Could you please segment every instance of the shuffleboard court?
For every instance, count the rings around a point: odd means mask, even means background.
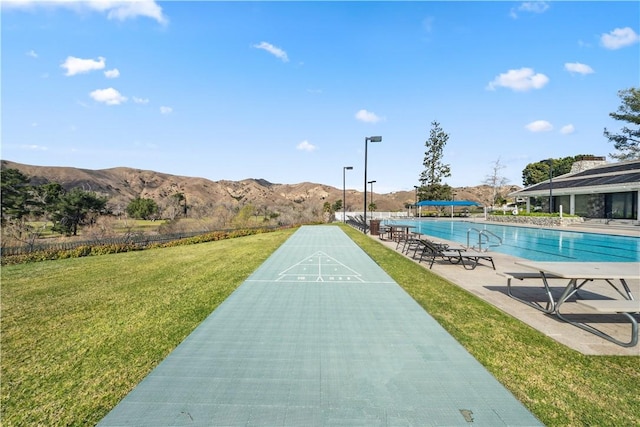
[[[334,226],[304,226],[293,235],[100,422],[101,426],[375,426],[541,426],[540,422],[340,229]]]

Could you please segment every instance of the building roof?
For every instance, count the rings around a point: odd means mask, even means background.
[[[509,195],[519,197],[526,196],[531,197],[548,195],[551,189],[554,195],[605,193],[633,191],[640,191],[640,160],[630,161],[601,165],[580,172],[567,174],[553,178],[515,192]]]

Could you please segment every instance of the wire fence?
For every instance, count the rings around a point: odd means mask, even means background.
[[[106,238],[95,238],[84,240],[65,241],[53,242],[45,242],[37,241],[31,244],[27,244],[16,246],[4,246],[0,247],[0,256],[14,256],[43,251],[62,250],[72,250],[79,247],[88,246],[123,245],[128,245],[140,247],[145,247],[152,244],[169,242],[202,235],[214,232],[229,232],[233,229],[226,229],[224,230],[202,231],[152,235],[146,235],[140,234]]]

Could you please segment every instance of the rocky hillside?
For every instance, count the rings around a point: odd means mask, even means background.
[[[193,211],[207,211],[216,206],[225,206],[230,207],[251,204],[259,208],[266,208],[272,210],[280,206],[320,207],[327,201],[332,204],[343,197],[342,190],[326,185],[306,182],[297,184],[278,184],[269,182],[263,179],[248,179],[240,181],[213,181],[202,178],[179,176],[152,171],[121,167],[99,170],[91,170],[68,167],[53,167],[33,166],[2,160],[1,165],[2,169],[8,168],[17,169],[29,177],[34,185],[49,182],[57,182],[67,189],[78,187],[108,197],[110,209],[116,212],[122,211],[133,198],[138,197],[154,199],[161,207],[167,205],[176,194],[182,193]],[[387,194],[373,194],[378,211],[394,211],[403,210],[406,203],[414,203],[416,194],[412,191],[400,191]],[[455,198],[477,201],[482,204],[488,204],[492,196],[492,189],[487,186],[455,188]],[[346,191],[347,210],[362,210],[363,200],[363,192],[351,189]],[[520,187],[515,186],[509,186],[502,189],[503,195]]]

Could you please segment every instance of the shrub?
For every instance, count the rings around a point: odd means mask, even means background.
[[[131,243],[84,245],[71,249],[50,249],[18,255],[6,256],[2,256],[1,261],[1,265],[10,265],[51,260],[74,258],[96,255],[103,255],[141,250],[149,248],[163,248],[195,244],[247,236],[289,228],[291,227],[280,227],[276,228],[252,228],[222,231],[216,231],[168,242],[160,243],[154,243],[147,245],[142,245]]]

